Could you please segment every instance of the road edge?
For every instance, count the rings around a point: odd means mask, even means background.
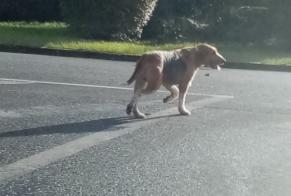
[[[39,48],[35,47],[17,46],[13,46],[0,44],[0,52],[22,53],[27,54],[31,54],[46,55],[53,56],[72,57],[85,58],[100,59],[107,60],[128,61],[135,62],[141,56],[135,55],[126,55],[106,53],[97,52],[93,52],[77,50],[63,50],[59,49]],[[256,63],[229,62],[228,62],[222,67],[230,69],[240,69],[253,70],[270,71],[287,72],[291,72],[291,66],[283,65],[276,65]]]

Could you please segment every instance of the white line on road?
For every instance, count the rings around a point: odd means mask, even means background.
[[[13,84],[11,85],[20,84],[30,84],[35,82],[27,81],[23,81],[9,80],[0,80],[0,85],[3,84],[7,85],[8,84]]]
[[[111,89],[120,90],[127,90],[132,91],[132,88],[122,87],[111,86],[99,85],[86,84],[74,83],[55,82],[49,81],[30,80],[17,79],[7,78],[0,78],[0,82],[1,80],[4,81],[20,82],[35,83],[42,84],[55,85],[74,86],[80,87],[97,88]],[[215,97],[228,98],[234,98],[234,96],[226,95],[216,95],[200,93],[193,93],[189,92],[188,95],[205,96]],[[164,92],[168,93],[168,91],[157,91],[159,92],[166,93]]]
[[[112,139],[135,131],[142,127],[155,123],[171,114],[176,113],[177,109],[178,108],[174,107],[154,114],[149,118],[145,120],[132,121],[131,123],[124,123],[119,126],[114,127],[114,131],[109,131],[107,130],[98,132],[85,136],[64,144],[55,147],[31,156],[17,161],[8,165],[4,166],[0,168],[0,184],[6,183],[10,180],[24,175],[30,173],[35,170],[42,168],[50,164],[73,155],[97,145],[101,143]],[[210,97],[197,101],[191,102],[188,106],[190,110],[201,108],[207,105],[223,101],[229,98],[221,97]]]

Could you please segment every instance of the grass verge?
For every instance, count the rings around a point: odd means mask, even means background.
[[[66,49],[82,51],[100,52],[107,53],[133,55],[139,55],[145,52],[153,50],[170,50],[184,47],[192,45],[197,43],[184,42],[182,43],[168,43],[160,44],[152,42],[120,42],[96,40],[88,40],[82,39],[70,32],[66,24],[62,23],[40,23],[34,22],[30,23],[22,22],[0,22],[0,44],[16,46],[25,46],[41,48],[60,49]],[[253,62],[278,65],[291,65],[291,51],[287,51],[256,46],[245,46],[241,44],[233,43],[211,43],[218,47],[223,55],[230,61],[237,62]]]

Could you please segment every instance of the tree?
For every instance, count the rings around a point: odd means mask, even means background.
[[[146,24],[150,18],[155,7],[157,0],[105,0],[61,0],[61,5],[65,21],[75,30],[81,33],[87,37],[103,39],[110,39],[125,40],[136,39],[140,38],[143,28]]]
[[[150,21],[144,30],[143,37],[145,39],[154,39],[162,41],[177,39],[182,39],[188,37],[197,37],[200,32],[203,28],[203,23],[198,22],[201,18],[203,16],[202,9],[205,0],[159,0],[156,8]]]
[[[25,21],[58,21],[62,20],[59,5],[59,0],[24,0],[1,0],[0,7],[0,20],[5,21],[14,21],[18,20]]]
[[[154,12],[152,19],[146,27],[144,32],[143,37],[147,39],[156,39],[166,41],[175,39],[178,40],[208,40],[206,41],[223,40],[253,42],[267,38],[270,34],[263,31],[266,26],[270,25],[270,21],[267,16],[271,13],[263,5],[264,0],[253,1],[253,0],[190,0],[159,0],[157,8]],[[275,1],[273,0],[265,0],[268,1]]]

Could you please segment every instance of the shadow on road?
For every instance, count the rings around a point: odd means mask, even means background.
[[[113,129],[110,128],[113,128],[119,125],[124,125],[130,123],[141,121],[152,120],[157,119],[175,117],[180,115],[174,114],[170,115],[167,115],[143,119],[135,119],[134,117],[130,116],[107,118],[90,121],[65,124],[49,126],[33,128],[12,131],[1,133],[0,134],[0,138],[7,137],[17,137],[26,136],[43,135],[47,135],[60,133],[64,134],[79,133],[84,133],[97,132],[106,130],[117,131]]]

